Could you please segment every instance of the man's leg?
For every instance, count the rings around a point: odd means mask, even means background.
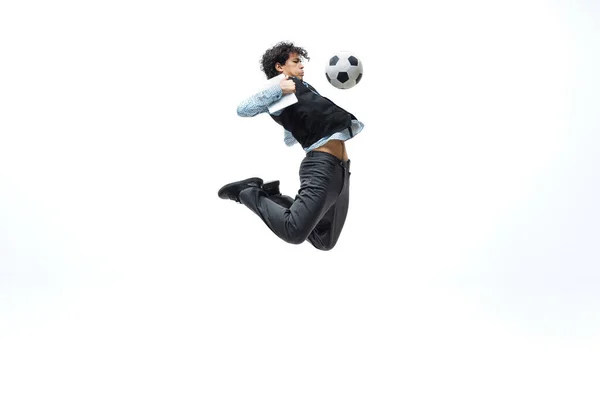
[[[349,168],[350,164],[349,160],[341,165],[344,167],[344,182],[342,190],[336,201],[327,211],[306,239],[316,248],[322,250],[330,250],[336,245],[344,225],[348,211],[349,201],[349,179],[351,174]],[[289,196],[278,194],[268,197],[274,202],[285,208],[289,208],[295,200]]]
[[[297,195],[288,208],[277,203],[283,202],[285,206],[291,198],[282,196],[277,202],[270,198],[265,191],[259,188],[253,187],[242,190],[239,195],[240,201],[258,215],[272,231],[284,241],[295,244],[299,244],[305,241],[335,201],[341,190],[344,178],[342,169],[336,157],[324,152],[309,152],[302,162],[300,169],[300,181],[301,185]]]
[[[344,178],[342,190],[334,203],[325,214],[311,233],[307,239],[314,247],[320,250],[331,250],[336,245],[346,220],[349,204],[349,187],[351,174],[349,168],[350,160],[342,164],[344,171]]]
[[[295,200],[291,197],[286,195],[280,194],[276,195],[272,195],[268,197],[274,202],[285,208],[290,208],[294,201]]]

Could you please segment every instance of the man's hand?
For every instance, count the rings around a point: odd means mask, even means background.
[[[295,82],[291,80],[289,80],[289,78],[286,74],[285,78],[280,81],[280,86],[284,95],[286,94],[295,93]]]

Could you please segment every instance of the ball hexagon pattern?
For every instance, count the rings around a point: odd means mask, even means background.
[[[357,85],[361,80],[363,73],[363,68],[362,63],[358,57],[349,51],[340,51],[330,58],[325,70],[325,75],[329,83],[339,89],[349,89]]]

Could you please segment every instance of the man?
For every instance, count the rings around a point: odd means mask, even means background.
[[[281,42],[266,51],[261,60],[261,68],[269,79],[284,73],[282,80],[240,103],[237,110],[239,116],[250,117],[267,112],[269,105],[279,100],[284,94],[295,93],[299,102],[271,114],[271,118],[284,127],[284,140],[288,147],[300,142],[306,154],[299,168],[300,188],[294,199],[279,193],[279,181],[265,183],[259,178],[250,178],[223,186],[218,192],[219,198],[235,200],[245,205],[258,215],[275,234],[288,243],[299,244],[307,240],[316,248],[322,250],[331,250],[336,244],[343,228],[348,210],[349,198],[350,163],[344,142],[360,132],[365,126],[351,114],[320,95],[314,88],[303,80],[304,72],[303,59],[309,59],[306,50],[289,42]]]

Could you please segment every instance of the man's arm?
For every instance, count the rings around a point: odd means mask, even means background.
[[[281,87],[278,85],[274,85],[261,91],[241,102],[237,109],[237,114],[242,117],[252,117],[264,112],[268,112],[268,106],[282,97],[283,93]]]
[[[286,76],[277,84],[269,87],[241,102],[237,109],[237,114],[242,117],[252,117],[260,113],[268,112],[268,106],[277,101],[285,94],[294,93],[295,91],[295,83]],[[279,112],[275,112],[274,115],[281,114],[281,109]]]

